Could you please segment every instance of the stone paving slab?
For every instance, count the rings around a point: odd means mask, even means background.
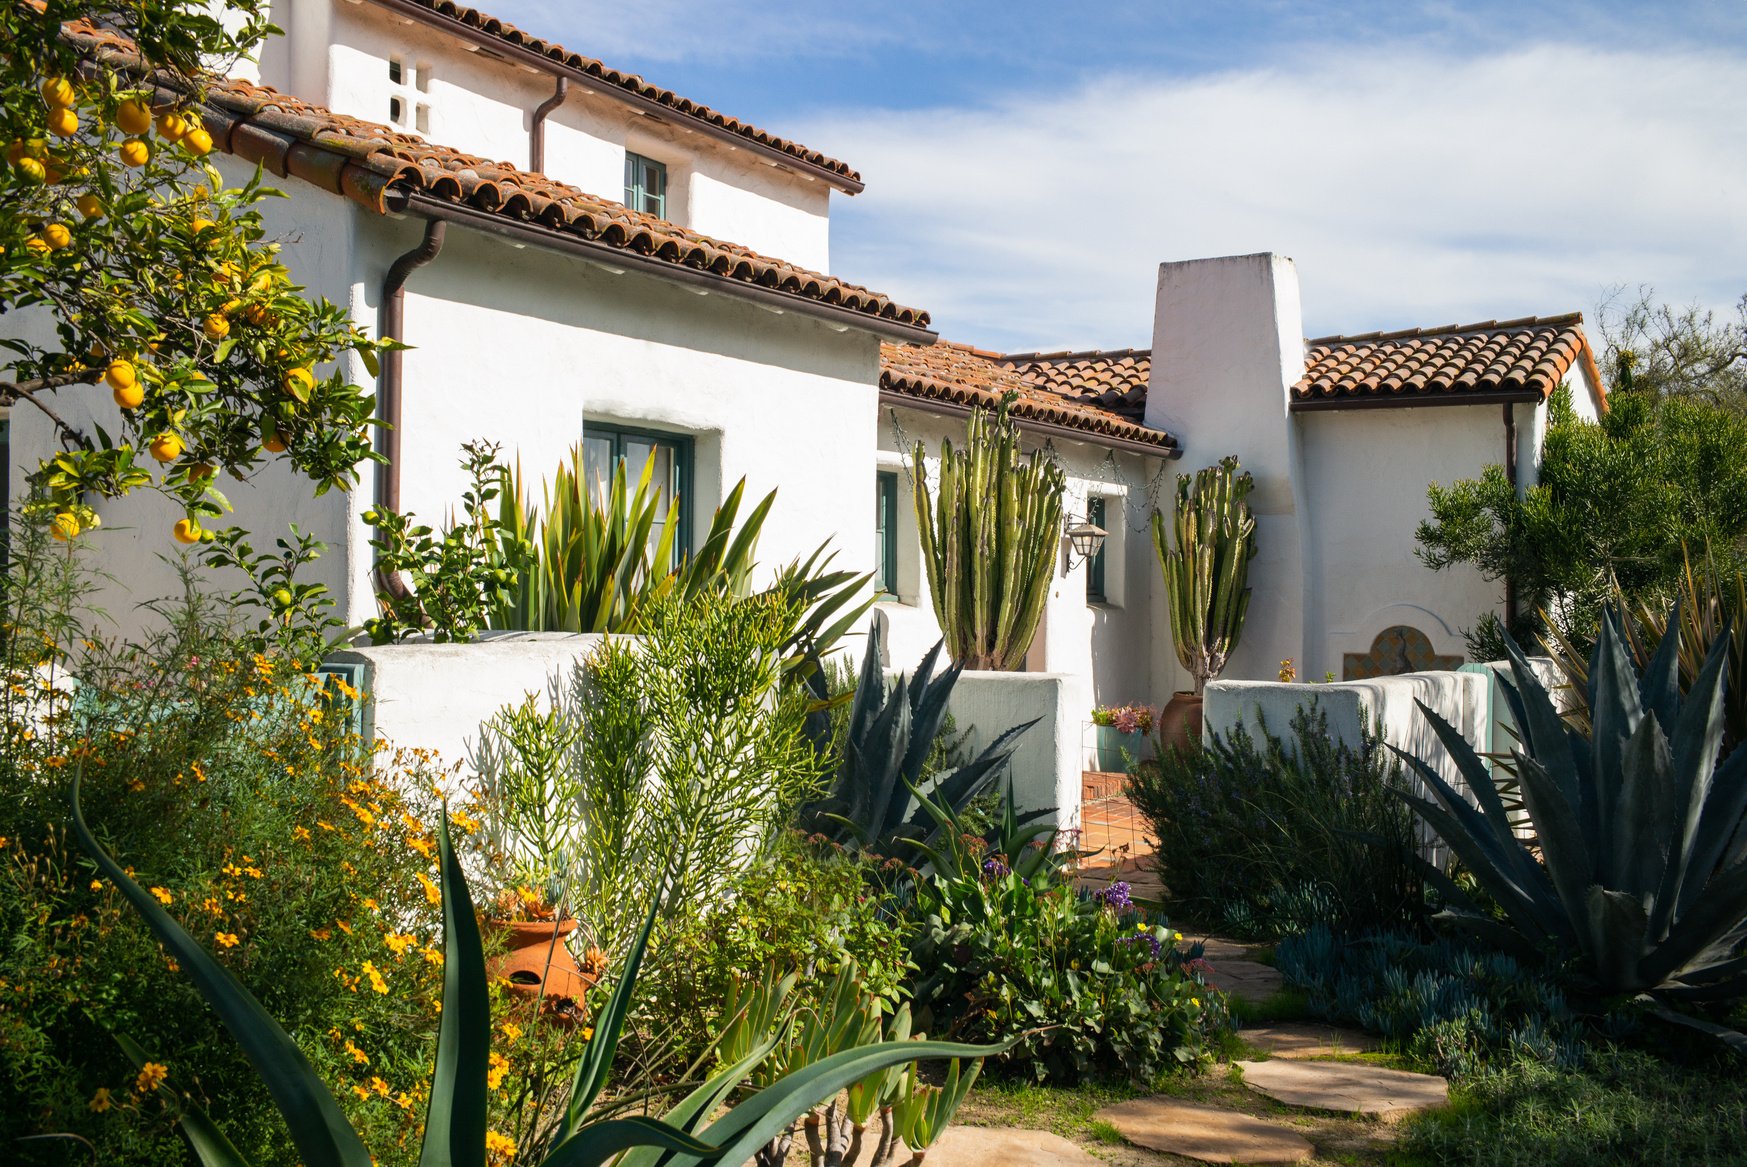
[[[1238,1036],[1251,1045],[1266,1050],[1275,1057],[1297,1059],[1370,1052],[1378,1048],[1378,1039],[1361,1031],[1337,1026],[1307,1023],[1280,1023],[1245,1028],[1238,1031]]]
[[[1346,1113],[1359,1113],[1389,1117],[1447,1104],[1448,1084],[1443,1078],[1362,1064],[1276,1059],[1264,1062],[1238,1061],[1246,1086],[1286,1104]]]
[[[948,1129],[927,1153],[927,1167],[1103,1167],[1102,1163],[1075,1143],[1049,1132],[1035,1130],[954,1126]]]
[[[1140,1146],[1212,1163],[1295,1164],[1312,1157],[1315,1148],[1294,1130],[1235,1111],[1157,1096],[1133,1100],[1101,1109],[1095,1117],[1110,1123],[1129,1141]]]
[[[1209,967],[1205,974],[1208,983],[1228,994],[1255,1003],[1265,1001],[1283,988],[1283,978],[1277,969],[1259,962],[1240,959],[1214,958],[1210,954],[1207,958]]]

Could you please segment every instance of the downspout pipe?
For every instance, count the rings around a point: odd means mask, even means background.
[[[377,395],[378,451],[383,459],[375,469],[375,503],[381,508],[398,511],[402,500],[400,491],[403,350],[391,349],[382,353]],[[386,273],[379,302],[379,335],[386,339],[403,341],[405,284],[414,271],[432,262],[442,250],[446,238],[447,222],[427,218],[421,244],[395,259]],[[373,572],[378,587],[401,599],[411,591],[398,573],[387,572],[378,561]]]
[[[1517,427],[1514,412],[1515,403],[1508,401],[1502,404],[1502,416],[1504,428],[1504,467],[1507,481],[1514,495],[1518,493],[1518,442]],[[1515,581],[1507,571],[1505,576],[1504,617],[1507,629],[1514,629],[1519,613]]]
[[[557,77],[554,94],[533,109],[530,126],[529,168],[533,173],[544,174],[545,140],[545,124],[548,117],[566,98],[569,87],[568,78],[561,75]]]

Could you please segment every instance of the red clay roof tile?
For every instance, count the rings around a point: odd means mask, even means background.
[[[1001,354],[943,341],[925,347],[881,344],[881,390],[919,399],[966,405],[995,406],[1009,392],[1016,394],[1011,408],[1014,416],[1085,432],[1089,441],[1096,444],[1100,435],[1157,447],[1162,456],[1174,452],[1178,444],[1172,434],[1140,424],[1150,357],[1146,350],[1043,354]]]
[[[1581,359],[1593,370],[1593,357],[1581,325],[1581,313],[1563,315],[1319,338],[1308,341],[1306,373],[1292,388],[1293,407],[1447,402],[1478,395],[1519,394],[1526,398],[1545,398],[1562,382],[1573,364]]]

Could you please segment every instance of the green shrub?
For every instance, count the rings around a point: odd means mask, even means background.
[[[910,953],[921,974],[912,998],[919,1031],[971,1042],[1022,1035],[1013,1050],[990,1061],[991,1068],[1045,1082],[1069,1083],[1104,1078],[1149,1083],[1167,1069],[1197,1065],[1208,1057],[1209,1039],[1227,1024],[1221,999],[1186,967],[1186,955],[1175,946],[1181,936],[1128,901],[1128,886],[1119,883],[1101,895],[1086,895],[1053,880],[1047,867],[1027,878],[995,854],[980,873],[922,880],[916,891],[919,928]]]
[[[1743,1089],[1738,1062],[1702,1062],[1688,1067],[1637,1051],[1600,1047],[1592,1050],[1582,1069],[1560,1069],[1532,1060],[1507,1061],[1486,1069],[1460,1084],[1450,1109],[1418,1116],[1408,1122],[1400,1146],[1405,1162],[1457,1167],[1714,1167],[1747,1163],[1747,1090]]]
[[[294,1163],[266,1093],[238,1049],[143,924],[69,842],[67,791],[73,773],[82,773],[88,819],[105,846],[284,1023],[305,1054],[339,1088],[349,1119],[372,1136],[386,1163],[411,1161],[427,1078],[440,941],[426,883],[433,846],[423,793],[433,779],[416,760],[374,758],[297,663],[280,656],[236,653],[226,631],[195,610],[171,633],[143,648],[106,649],[86,641],[73,655],[22,632],[8,640],[8,691],[0,754],[0,1074],[8,1084],[0,1115],[0,1143],[27,1162],[71,1163],[64,1141],[15,1143],[25,1136],[67,1132],[89,1141],[103,1164],[163,1164],[187,1157],[157,1092],[135,1090],[138,1074],[112,1035],[126,1034],[167,1070],[169,1085],[193,1095],[255,1163]],[[48,698],[41,685],[77,673],[77,697]]]
[[[1194,919],[1247,938],[1303,931],[1320,920],[1347,931],[1403,926],[1422,917],[1424,895],[1411,814],[1392,792],[1404,786],[1401,766],[1369,731],[1357,749],[1332,741],[1327,732],[1327,713],[1313,708],[1294,714],[1290,744],[1265,732],[1259,745],[1240,727],[1227,740],[1212,736],[1181,750],[1159,748],[1158,757],[1137,767],[1129,782],[1129,797],[1145,817],[1158,844],[1156,859],[1171,904]]]
[[[1442,938],[1427,942],[1400,932],[1339,938],[1322,924],[1302,935],[1283,938],[1275,948],[1276,965],[1288,984],[1305,990],[1308,1010],[1326,1019],[1355,1024],[1385,1037],[1403,1051],[1448,1075],[1464,1075],[1500,1055],[1571,1067],[1582,1062],[1581,1028],[1549,972],[1525,966],[1509,956],[1479,951]]]
[[[846,856],[819,853],[792,833],[719,899],[658,936],[661,958],[652,962],[635,1027],[638,1034],[663,1040],[681,1063],[703,1052],[726,1020],[721,1013],[730,996],[769,969],[800,974],[789,1001],[800,1009],[823,1005],[822,994],[845,962],[854,961],[859,985],[888,1014],[907,995],[912,968],[907,947],[914,925],[890,911],[891,899],[868,876],[862,863]]]

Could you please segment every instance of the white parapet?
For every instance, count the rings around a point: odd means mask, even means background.
[[[445,767],[466,766],[482,725],[504,706],[520,702],[530,693],[547,696],[554,682],[567,683],[572,672],[606,637],[601,634],[536,633],[489,633],[477,642],[440,644],[423,641],[343,650],[330,655],[327,663],[363,666],[356,684],[364,693],[373,734],[397,746],[422,748],[434,752]]]
[[[948,704],[960,734],[968,732],[965,748],[974,755],[1007,729],[1034,719],[1038,722],[1021,736],[1010,765],[1016,801],[1021,810],[1053,809],[1053,820],[1064,830],[1077,830],[1080,824],[1081,764],[1081,722],[1089,705],[1083,694],[1083,679],[1062,674],[967,671],[961,674]]]

